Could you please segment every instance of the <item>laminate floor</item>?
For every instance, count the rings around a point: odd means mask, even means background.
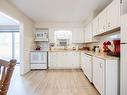
[[[24,76],[20,76],[18,68],[16,67],[10,86],[9,90],[7,95],[100,95],[93,86],[93,84],[92,86],[84,75],[81,70],[47,70],[35,71],[31,71],[25,75]]]

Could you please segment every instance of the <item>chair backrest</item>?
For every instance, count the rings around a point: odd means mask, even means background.
[[[6,95],[9,87],[11,78],[13,73],[14,68],[16,64],[16,60],[12,59],[14,60],[10,60],[10,62],[3,60],[0,59],[0,95]]]

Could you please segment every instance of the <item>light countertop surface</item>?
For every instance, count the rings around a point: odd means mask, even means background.
[[[118,57],[110,56],[104,53],[96,53],[92,51],[82,50],[51,50],[48,52],[68,52],[72,51],[84,53],[89,55],[93,56],[106,60],[120,60],[120,58]]]
[[[120,58],[118,57],[110,56],[104,53],[96,53],[92,51],[80,51],[86,54],[100,58],[106,60],[120,60]]]
[[[74,51],[79,52],[84,50],[76,50],[68,49],[64,50],[60,49],[62,50],[51,50],[48,52],[69,52]]]

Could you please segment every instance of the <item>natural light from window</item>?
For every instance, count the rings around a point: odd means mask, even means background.
[[[66,30],[58,30],[56,31],[55,32],[55,42],[57,46],[69,46],[71,44],[72,36],[72,31]]]

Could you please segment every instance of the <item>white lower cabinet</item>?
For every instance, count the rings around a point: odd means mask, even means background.
[[[104,95],[104,67],[105,61],[96,57],[93,57],[93,83],[98,91],[99,91],[101,95]]]
[[[88,55],[84,53],[81,53],[81,67],[84,73],[89,80],[91,83],[92,81],[92,56]]]
[[[119,68],[118,70],[119,66],[119,60],[104,60],[100,58],[96,57],[93,57],[93,84],[94,84],[96,88],[99,92],[101,95],[119,95],[118,86],[119,88],[118,74],[119,76]]]
[[[74,51],[59,52],[53,51],[55,52],[49,52],[48,57],[48,61],[49,59],[48,65],[49,69],[67,69],[80,68],[80,52]]]
[[[85,72],[85,63],[84,65],[85,61],[85,56],[84,58],[85,54],[86,53],[81,53],[81,68],[84,74]]]

